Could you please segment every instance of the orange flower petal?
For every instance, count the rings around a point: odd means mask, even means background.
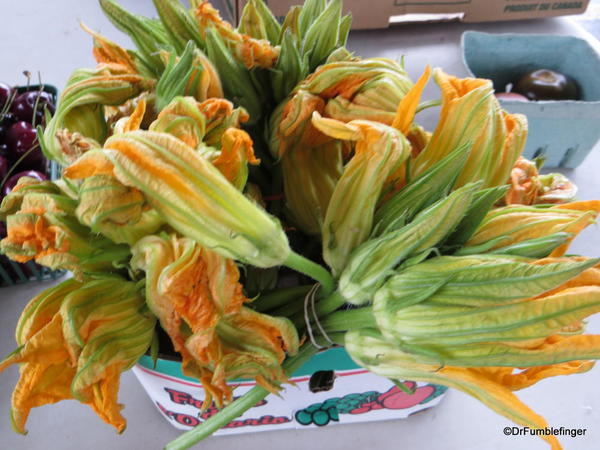
[[[423,73],[419,79],[402,99],[399,104],[394,121],[391,126],[397,129],[405,135],[407,135],[410,129],[424,88],[430,77],[431,70],[429,65],[427,65]]]
[[[107,64],[116,64],[122,66],[128,73],[137,74],[137,69],[133,60],[127,51],[115,43],[109,40],[100,34],[95,32],[86,26],[81,21],[80,25],[84,30],[92,36],[94,41],[93,54],[98,64],[106,63]]]
[[[139,129],[144,118],[146,110],[146,101],[142,98],[137,104],[134,111],[127,121],[124,126],[123,132],[135,131]]]

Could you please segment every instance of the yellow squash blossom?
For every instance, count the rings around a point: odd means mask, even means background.
[[[513,205],[495,209],[488,213],[473,235],[465,245],[465,250],[476,252],[495,250],[546,237],[560,233],[566,233],[570,235],[567,241],[553,250],[552,256],[560,256],[564,255],[571,240],[586,227],[594,222],[600,210],[600,201],[582,201],[557,205],[549,208],[543,207]]]
[[[223,98],[210,98],[198,104],[198,107],[204,115],[206,119],[206,132],[204,138],[204,142],[206,145],[218,148],[222,141],[222,134],[229,128],[241,128],[242,124],[248,121],[249,117],[248,113],[241,107],[235,108],[231,102]]]
[[[196,90],[193,95],[199,101],[204,101],[211,98],[220,98],[225,97],[220,79],[216,69],[213,64],[204,53],[197,49],[194,54],[195,62],[195,67],[201,67],[200,79],[196,87]]]
[[[273,157],[278,159],[283,157],[285,153],[296,149],[300,150],[307,147],[316,147],[330,140],[311,124],[311,117],[314,112],[323,113],[325,104],[324,100],[319,97],[304,91],[298,91],[288,102],[279,106],[275,111],[271,118],[271,122],[272,132],[270,140],[270,149]]]
[[[298,346],[298,339],[294,327],[287,319],[270,317],[253,311],[243,305],[251,300],[243,295],[238,268],[233,261],[202,247],[191,239],[171,235],[167,236],[148,236],[137,243],[133,250],[132,268],[146,271],[147,276],[146,289],[147,302],[172,340],[175,350],[182,354],[182,366],[185,373],[200,379],[208,394],[204,404],[208,406],[213,400],[219,405],[232,400],[232,390],[226,381],[238,378],[254,378],[260,384],[271,390],[276,389],[278,383],[286,381],[286,376],[280,366],[287,353],[294,354]]]
[[[137,130],[141,128],[146,112],[147,105],[145,99],[141,98],[137,103],[131,115],[120,118],[114,125],[113,129],[113,133],[116,134]]]
[[[77,193],[78,203],[75,213],[79,221],[95,232],[100,233],[116,243],[125,243],[132,245],[144,236],[156,232],[164,223],[158,212],[149,205],[141,191],[132,187],[121,184],[114,175],[114,166],[102,151],[97,150],[86,153],[63,171],[63,178],[73,181],[80,182]]]
[[[295,224],[311,235],[320,236],[324,219],[335,185],[341,176],[343,165],[342,144],[322,134],[310,121],[313,111],[324,111],[324,102],[320,97],[301,91],[281,108],[281,115],[277,111],[272,115],[273,121],[272,126],[276,127],[276,132],[272,134],[272,151],[281,162],[286,203]]]
[[[426,66],[425,71],[414,86],[413,86],[399,102],[395,118],[391,126],[397,129],[405,135],[409,134],[419,103],[423,90],[430,77],[430,67]]]
[[[277,42],[280,38],[281,30],[281,26],[268,7],[263,1],[250,0],[246,4],[243,9],[239,22],[238,31],[253,38],[261,40],[267,40],[272,43]]]
[[[583,334],[585,318],[600,311],[600,278],[597,259],[575,258],[553,258],[538,260],[528,258],[491,255],[475,255],[463,257],[441,256],[398,270],[375,295],[372,310],[375,321],[371,327],[346,333],[345,344],[348,352],[358,363],[375,373],[393,379],[409,379],[441,384],[456,388],[473,396],[494,410],[521,425],[537,428],[547,427],[546,422],[521,402],[511,391],[527,387],[546,377],[585,372],[593,366],[593,360],[600,358],[600,336]],[[555,449],[561,448],[554,436],[548,439]]]
[[[400,347],[382,338],[377,332],[368,330],[358,330],[347,332],[344,341],[345,348],[356,363],[376,374],[390,379],[419,381],[449,386],[470,395],[493,410],[520,425],[535,429],[548,427],[546,420],[537,414],[512,392],[532,385],[545,378],[553,376],[587,372],[592,368],[593,363],[581,361],[529,368],[521,370],[510,367],[475,367],[467,368],[454,366],[449,364],[442,366],[438,363],[423,363],[418,355],[404,350]],[[541,437],[551,445],[553,450],[560,450],[562,447],[555,436],[546,436],[542,434]]]
[[[381,123],[359,120],[352,121],[347,124],[336,120],[323,118],[314,112],[313,123],[321,132],[338,139],[356,142],[355,154],[345,167],[343,172],[333,191],[322,226],[323,246],[323,256],[335,275],[339,275],[348,262],[351,252],[366,240],[372,230],[374,212],[378,200],[388,179],[392,178],[399,166],[409,157],[410,145],[404,136],[398,131]]]
[[[95,236],[89,228],[78,222],[75,211],[78,203],[66,195],[55,186],[48,183],[44,183],[33,187],[18,189],[3,201],[0,214],[6,218],[7,226],[7,235],[0,243],[0,251],[12,259],[22,263],[33,260],[42,265],[55,269],[61,268],[71,270],[80,278],[84,272],[110,271],[130,253],[127,247],[119,246],[101,236]]]
[[[260,267],[268,267],[281,264],[287,259],[291,251],[285,234],[280,224],[263,210],[249,200],[197,151],[171,135],[149,131],[138,131],[112,137],[106,142],[104,151],[115,167],[115,176],[125,185],[134,187],[143,192],[149,204],[157,210],[165,221],[180,233],[225,256],[247,262]]]
[[[5,196],[0,204],[0,220],[5,221],[8,215],[13,214],[19,211],[24,199],[28,193],[49,194],[61,195],[63,193],[57,183],[50,181],[43,181],[30,177],[25,176],[20,178],[15,186],[8,195]]]
[[[437,68],[434,72],[434,77],[442,92],[442,105],[438,124],[426,147],[422,150],[411,165],[411,173],[413,177],[421,175],[438,161],[462,144],[471,142],[472,148],[469,158],[456,183],[457,188],[471,181],[483,180],[483,188],[504,184],[524,146],[527,133],[527,123],[524,116],[516,114],[511,115],[502,111],[498,102],[494,96],[492,83],[488,80],[471,78],[460,79],[446,74]]]
[[[120,412],[122,406],[117,401],[120,373],[132,367],[149,346],[154,330],[154,319],[143,309],[144,301],[135,284],[118,278],[105,278],[91,281],[81,282],[72,279],[46,290],[30,301],[18,322],[16,337],[19,347],[0,363],[0,371],[12,364],[21,363],[20,377],[12,397],[11,419],[16,432],[25,433],[25,424],[31,408],[73,398],[92,407],[98,416],[121,432],[125,429],[126,423]]]
[[[143,91],[153,87],[154,81],[135,74],[130,73],[122,66],[99,65],[95,70],[79,69],[72,74],[65,89],[61,94],[55,115],[47,125],[41,140],[41,146],[47,157],[67,166],[79,157],[81,153],[69,154],[63,153],[64,149],[56,135],[59,130],[67,129],[69,133],[79,132],[87,139],[92,139],[100,145],[109,133],[103,110],[103,105],[118,105],[138,95]]]
[[[564,175],[559,173],[539,174],[537,164],[520,156],[511,172],[510,180],[509,181],[511,186],[504,199],[504,203],[508,205],[513,204],[531,205],[534,204],[560,204],[574,201],[577,193],[577,187]]]
[[[223,99],[213,99],[199,103],[192,97],[177,97],[159,113],[157,120],[150,125],[150,130],[160,132],[168,133],[178,138],[191,147],[198,149],[234,186],[241,190],[245,185],[248,174],[248,164],[259,164],[260,160],[255,159],[252,140],[246,132],[238,128],[244,116],[243,110],[234,110],[231,103]],[[215,148],[207,147],[207,140],[214,144]],[[220,138],[220,142],[213,142],[216,137]]]
[[[182,95],[193,96],[197,101],[201,102],[211,98],[220,98],[224,97],[221,81],[215,67],[211,61],[202,51],[197,48],[193,48],[191,55],[189,68],[191,69],[183,79],[188,81],[184,86]],[[164,50],[160,52],[161,58],[166,66],[168,71],[169,65],[169,59],[172,58],[174,63],[177,63],[183,59],[184,55],[177,56]],[[176,83],[183,80],[177,80],[183,76],[179,76],[171,80]]]
[[[201,102],[211,98],[220,98],[224,96],[220,78],[210,59],[200,50],[191,43],[187,43],[182,54],[178,54],[162,50],[160,55],[166,67],[158,81],[156,89],[158,109],[163,109],[166,103],[170,102],[175,95],[190,96]],[[163,102],[162,97],[166,97]]]
[[[362,61],[342,61],[323,65],[305,80],[300,83],[287,101],[281,104],[273,113],[270,123],[270,150],[274,157],[281,160],[286,204],[296,225],[309,234],[320,236],[326,213],[334,187],[341,175],[345,150],[344,145],[321,132],[311,123],[312,113],[317,112],[323,116],[345,122],[356,119],[371,120],[391,125],[394,120],[399,102],[413,84],[400,64],[384,59],[370,59]]]
[[[143,195],[139,190],[124,185],[115,178],[108,175],[96,175],[84,179],[79,189],[79,203],[75,212],[80,222],[90,227],[93,231],[98,232],[109,238],[116,243],[125,243],[132,245],[143,236],[156,232],[164,223],[157,211],[150,207]]]
[[[226,379],[245,378],[254,378],[258,384],[273,393],[278,393],[281,384],[289,381],[288,377],[281,366],[287,356],[294,356],[299,348],[299,339],[295,328],[291,321],[283,317],[275,317],[257,312],[247,307],[242,307],[238,313],[226,316],[217,324],[215,331],[221,350],[222,359],[215,362],[214,367],[213,381],[217,385]],[[210,345],[196,348],[196,343],[194,339],[188,341],[188,349],[196,354],[208,354],[213,350]]]
[[[62,155],[64,155],[65,161],[74,161],[80,156],[89,151],[95,149],[99,149],[101,146],[96,140],[85,136],[78,132],[71,132],[67,129],[58,129],[55,134],[56,141]]]
[[[202,143],[206,130],[206,118],[199,109],[197,101],[192,97],[176,97],[164,108],[160,111],[156,120],[150,125],[149,129],[153,131],[168,133],[180,139],[191,147],[198,148]]]
[[[390,271],[406,260],[412,257],[427,256],[430,251],[435,248],[457,227],[470,205],[476,189],[475,185],[468,185],[455,191],[447,197],[435,203],[430,207],[422,211],[407,225],[366,241],[353,252],[346,267],[341,275],[338,290],[347,302],[358,305],[367,303],[371,301],[376,291],[389,275]]]
[[[323,115],[346,122],[356,119],[370,120],[383,123],[391,126],[396,117],[398,106],[401,100],[411,88],[413,84],[403,67],[397,62],[383,58],[368,58],[370,59],[334,62],[320,66],[305,80],[299,84],[296,90],[303,90],[313,95],[317,95],[327,103]]]
[[[510,178],[510,189],[507,193],[504,200],[507,205],[515,204],[530,205],[535,203],[535,200],[541,187],[541,184],[538,178],[538,169],[535,163],[520,156],[511,171]]]
[[[123,70],[129,73],[137,74],[138,70],[132,57],[128,52],[117,44],[89,28],[82,23],[81,24],[82,29],[93,37],[93,56],[98,64],[111,64],[123,66]]]
[[[213,158],[209,159],[216,168],[238,189],[243,190],[248,177],[248,164],[257,165],[261,162],[254,155],[252,138],[244,131],[236,128],[229,128],[223,133],[220,152]]]
[[[269,68],[273,67],[279,55],[279,48],[271,45],[268,41],[263,39],[259,40],[234,30],[228,22],[223,21],[218,12],[208,1],[204,1],[197,5],[194,13],[197,21],[200,32],[204,35],[207,29],[215,28],[237,60],[241,62],[249,69],[256,67]]]
[[[538,195],[535,200],[535,204],[560,204],[574,201],[577,193],[577,186],[561,173],[551,173],[550,174],[540,175],[538,178],[541,185]]]
[[[281,167],[284,174],[284,189],[286,203],[289,209],[291,218],[295,224],[308,234],[320,237],[326,212],[337,183],[343,172],[343,164],[342,143],[338,141],[330,141],[319,146],[307,147],[299,151],[290,151],[284,154],[281,160]]]
[[[220,98],[211,98],[199,103],[193,97],[177,97],[161,111],[157,118],[150,126],[151,131],[165,132],[174,135],[190,146],[197,149],[208,146],[220,149],[223,141],[223,135],[230,128],[240,128],[242,123],[248,121],[248,116],[243,108],[235,108],[230,101]]]

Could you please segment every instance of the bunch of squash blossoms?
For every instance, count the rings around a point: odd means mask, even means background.
[[[502,111],[490,80],[456,77],[428,66],[414,83],[401,63],[383,58],[360,59],[345,49],[351,18],[341,14],[341,1],[311,0],[291,9],[281,25],[261,0],[248,1],[237,29],[225,22],[207,1],[193,0],[188,10],[177,0],[154,0],[159,20],[129,13],[112,0],[100,0],[100,5],[114,25],[131,36],[137,50],[126,50],[91,30],[96,68],[75,70],[64,88],[55,114],[39,137],[46,156],[63,167],[61,178],[49,182],[23,177],[0,206],[0,219],[7,222],[8,236],[0,242],[0,251],[13,260],[73,271],[73,277],[38,294],[25,308],[16,326],[17,348],[0,362],[0,370],[19,363],[20,376],[13,394],[10,416],[14,429],[22,434],[31,408],[73,398],[87,405],[121,433],[127,425],[118,402],[119,377],[147,352],[157,355],[158,332],[166,334],[181,359],[183,373],[199,380],[206,392],[204,405],[224,409],[168,446],[183,449],[216,431],[270,393],[279,393],[293,372],[325,345],[342,345],[357,364],[402,385],[404,380],[423,381],[458,388],[519,425],[542,429],[548,424],[512,393],[548,377],[588,372],[600,355],[600,336],[585,334],[584,319],[600,310],[600,260],[567,254],[569,244],[580,231],[595,221],[600,201],[575,201],[576,187],[560,174],[539,175],[537,163],[521,157],[527,134],[526,117]],[[427,104],[420,95],[432,76],[441,93],[439,120],[433,132],[420,127],[415,117]],[[257,386],[233,402],[232,379],[253,379]],[[561,448],[555,436],[541,436],[555,449]],[[312,304],[314,319],[303,313],[307,301]]]

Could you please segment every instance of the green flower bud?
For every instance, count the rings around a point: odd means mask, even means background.
[[[199,49],[204,49],[205,43],[192,13],[185,8],[179,0],[153,0],[154,5],[162,23],[171,44],[177,53],[182,53],[189,42],[193,42]]]
[[[404,261],[412,257],[417,257],[423,253],[428,254],[441,243],[454,230],[465,214],[471,202],[476,185],[469,185],[452,193],[451,195],[419,213],[411,223],[399,229],[367,241],[356,249],[351,256],[347,266],[342,273],[339,284],[339,291],[346,300],[353,304],[362,304],[371,301],[376,291],[396,267]]]
[[[281,26],[270,10],[266,5],[263,0],[249,0],[243,8],[238,31],[251,37],[257,39],[265,39],[274,45],[278,44],[281,32]]]

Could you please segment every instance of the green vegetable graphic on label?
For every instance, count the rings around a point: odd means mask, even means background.
[[[407,409],[420,404],[424,404],[443,394],[447,389],[446,387],[430,384],[417,388],[415,382],[410,381],[403,384],[410,390],[414,390],[414,394],[408,394],[396,386],[391,387],[388,391],[382,393],[375,391],[370,391],[362,393],[352,393],[342,397],[334,397],[319,403],[315,403],[294,413],[297,422],[303,425],[310,425],[325,426],[331,421],[339,421],[339,414],[362,414],[381,409]]]

